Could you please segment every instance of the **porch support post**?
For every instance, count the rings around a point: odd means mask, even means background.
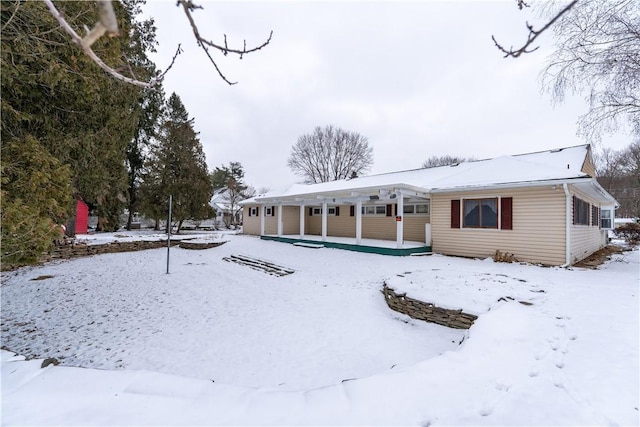
[[[277,217],[277,233],[278,237],[281,237],[283,233],[283,222],[282,213],[283,209],[282,208],[282,204],[278,204]]]
[[[260,235],[264,235],[265,233],[265,206],[263,205],[259,205],[258,208],[258,213],[260,217]]]
[[[322,241],[326,241],[327,233],[327,203],[325,200],[322,204]]]
[[[362,202],[361,200],[357,200],[355,209],[356,223],[356,244],[359,245],[361,244],[362,236]]]
[[[396,230],[397,248],[402,248],[404,239],[403,232],[403,226],[404,222],[403,213],[403,197],[404,197],[402,192],[397,192],[397,206],[396,219],[395,217],[397,227]]]
[[[305,229],[305,206],[303,202],[300,206],[299,216],[300,220],[299,219],[300,227],[300,239],[304,239],[305,235],[304,231]]]

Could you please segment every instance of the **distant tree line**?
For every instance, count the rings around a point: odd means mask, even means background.
[[[634,142],[625,148],[620,150],[614,150],[607,148],[601,150],[595,157],[597,168],[598,182],[620,203],[620,207],[616,211],[616,217],[623,218],[640,218],[640,142]]]
[[[472,157],[468,158],[457,156],[446,155],[438,156],[435,155],[430,157],[424,161],[421,167],[424,168],[429,168],[443,166],[447,166],[469,161],[476,160]]]

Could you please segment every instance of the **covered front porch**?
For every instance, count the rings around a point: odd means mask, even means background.
[[[368,253],[397,256],[422,255],[426,255],[431,253],[431,247],[422,242],[403,241],[400,247],[396,241],[373,239],[360,239],[360,243],[357,243],[355,238],[330,236],[304,235],[302,239],[299,235],[260,235],[261,239],[293,244],[310,248],[320,248],[324,247]]]

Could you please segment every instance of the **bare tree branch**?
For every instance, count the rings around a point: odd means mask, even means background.
[[[568,94],[583,94],[589,111],[580,117],[578,133],[592,143],[597,143],[603,133],[610,133],[619,130],[622,125],[636,135],[640,135],[640,87],[638,83],[640,76],[640,20],[640,4],[634,0],[582,0],[569,12],[554,25],[556,50],[548,59],[547,64],[541,75],[543,89],[551,94],[554,102],[562,102]]]
[[[541,34],[553,25],[559,18],[573,7],[579,0],[574,0],[564,8],[552,19],[543,27],[539,30],[535,30],[527,21],[526,26],[529,32],[527,39],[524,45],[516,50],[512,47],[508,50],[498,43],[495,37],[492,34],[492,39],[496,47],[505,54],[504,58],[511,57],[517,58],[524,53],[532,53],[540,47],[538,46],[529,50],[529,48],[539,35]],[[522,0],[517,0],[519,9],[529,6]]]
[[[119,35],[116,17],[113,9],[112,0],[98,0],[99,20],[91,30],[86,29],[87,33],[84,38],[80,37],[56,8],[51,0],[44,0],[50,12],[54,16],[61,26],[71,37],[74,43],[78,45],[83,52],[102,69],[117,79],[136,86],[147,88],[160,84],[164,77],[174,64],[178,55],[182,52],[181,45],[179,45],[168,67],[156,77],[147,82],[142,81],[123,75],[115,69],[107,65],[90,47],[106,33],[111,36]],[[191,26],[198,45],[202,48],[221,78],[230,85],[238,83],[229,81],[220,69],[211,54],[209,48],[215,49],[222,52],[225,56],[229,53],[238,54],[241,60],[244,55],[260,50],[269,44],[272,38],[273,30],[269,35],[268,39],[261,45],[248,49],[245,39],[242,49],[233,49],[228,46],[226,34],[224,37],[224,46],[205,39],[201,36],[191,12],[203,8],[195,4],[190,0],[178,0],[177,5],[182,5]]]
[[[184,11],[188,19],[191,26],[198,45],[202,48],[221,78],[230,85],[236,84],[238,82],[232,82],[223,74],[209,51],[209,47],[213,48],[223,53],[225,56],[229,53],[238,54],[241,60],[245,54],[260,50],[270,43],[273,35],[273,30],[270,34],[266,41],[260,45],[247,50],[246,39],[243,44],[243,49],[233,49],[228,47],[226,33],[224,36],[224,45],[220,45],[205,39],[201,36],[197,25],[192,15],[192,12],[198,9],[202,9],[202,6],[196,5],[190,0],[178,0],[178,5],[182,5]]]
[[[92,37],[90,33],[84,41],[67,22],[56,8],[51,0],[44,0],[51,13],[60,24],[65,31],[70,35],[72,39],[82,50],[90,58],[102,69],[117,79],[136,86],[147,88],[154,86],[160,81],[153,79],[149,82],[144,82],[124,76],[103,62],[101,58],[97,56],[90,46],[102,35],[107,31],[107,26],[98,22],[92,31],[96,31]],[[101,34],[94,39],[95,35],[101,31]],[[106,25],[111,25],[108,21]]]

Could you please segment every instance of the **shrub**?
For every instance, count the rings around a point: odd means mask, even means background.
[[[494,262],[501,262],[510,263],[519,262],[517,258],[514,254],[506,252],[501,252],[500,250],[496,250],[496,252],[493,257]]]
[[[636,223],[627,223],[619,226],[615,229],[615,233],[617,237],[622,238],[629,244],[634,245],[640,243],[640,224]]]

